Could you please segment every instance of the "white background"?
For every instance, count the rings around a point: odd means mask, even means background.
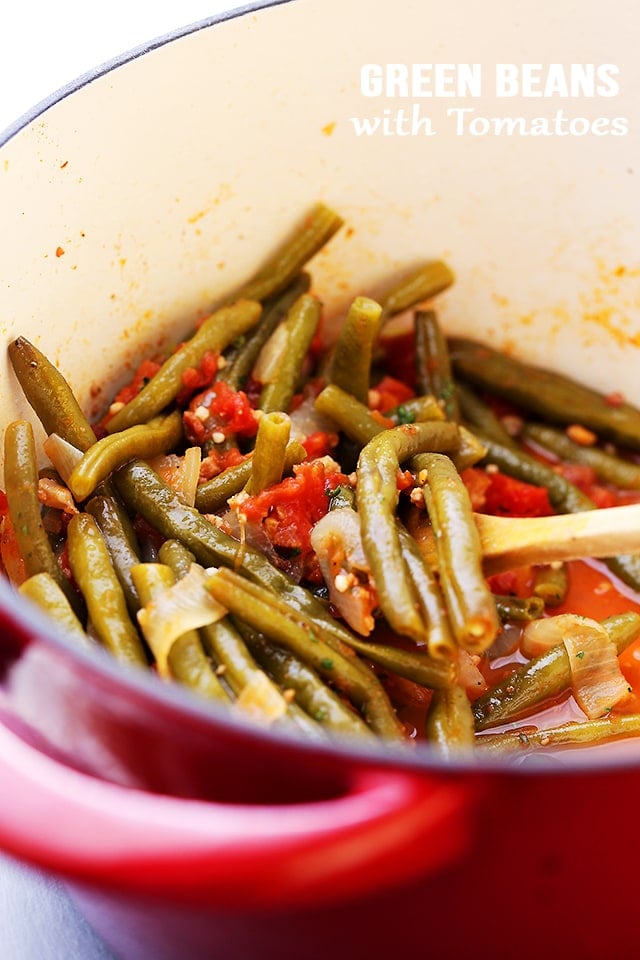
[[[133,48],[174,30],[229,9],[246,5],[242,0],[104,0],[18,0],[2,0],[0,6],[0,133],[41,100],[89,70]]]

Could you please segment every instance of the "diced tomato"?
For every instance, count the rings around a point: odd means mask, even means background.
[[[321,431],[316,431],[305,438],[302,443],[307,453],[307,457],[312,460],[328,455],[337,445],[339,441],[339,436],[335,433],[329,433]]]
[[[487,474],[490,481],[484,492],[484,499],[481,503],[480,487],[474,472],[465,471],[463,477],[465,483],[470,483],[476,499],[474,509],[490,515],[520,517],[535,517],[552,515],[554,511],[550,503],[546,488],[538,487],[508,476],[500,472]]]
[[[214,447],[209,451],[207,455],[202,461],[199,476],[199,482],[202,483],[216,476],[225,470],[238,465],[246,458],[236,446],[228,450],[219,450]]]
[[[122,404],[127,404],[138,395],[143,388],[156,373],[160,368],[161,364],[154,360],[145,359],[138,367],[131,381],[118,391],[114,398],[113,403]],[[115,414],[115,413],[108,412],[100,423],[103,428]]]
[[[201,362],[197,368],[191,367],[187,368],[182,375],[183,388],[179,393],[176,399],[179,406],[184,406],[195,391],[211,385],[217,376],[218,369],[219,355],[212,351],[206,351],[202,358]]]
[[[398,491],[403,491],[411,488],[414,484],[414,478],[410,470],[398,470],[396,483]]]
[[[201,445],[212,440],[214,434],[220,434],[225,438],[236,436],[251,437],[257,432],[258,422],[247,396],[243,391],[235,391],[223,381],[218,381],[192,399],[188,410],[183,413],[183,420],[186,437],[192,443]],[[203,419],[201,415],[203,409],[208,415]]]
[[[314,582],[323,582],[315,554],[310,544],[310,534],[313,526],[328,510],[330,492],[340,485],[348,483],[348,478],[342,473],[328,470],[321,460],[300,463],[294,467],[294,475],[241,502],[239,511],[249,523],[260,524],[273,545],[281,553],[284,567],[299,570],[301,578]],[[287,557],[295,558],[295,564],[287,565]]]
[[[389,376],[385,376],[376,386],[369,391],[369,404],[370,409],[379,411],[385,413],[391,410],[415,396],[415,392],[406,383]]]
[[[382,345],[385,355],[385,366],[391,376],[414,388],[416,375],[415,370],[415,348],[414,333],[412,329],[402,334],[382,337]]]
[[[472,507],[474,511],[482,512],[485,508],[486,496],[486,492],[491,483],[491,476],[484,470],[472,467],[464,470],[461,474],[462,479],[470,496]]]

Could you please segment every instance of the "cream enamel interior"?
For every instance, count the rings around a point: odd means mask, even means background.
[[[439,302],[446,328],[513,347],[523,356],[640,400],[636,369],[640,339],[640,186],[638,116],[640,65],[634,46],[636,7],[630,0],[613,0],[605,20],[600,2],[502,1],[444,4],[407,0],[374,5],[365,0],[294,0],[191,32],[94,79],[34,119],[0,149],[0,199],[4,229],[0,293],[0,327],[5,343],[23,333],[60,365],[89,413],[99,409],[128,364],[163,340],[177,338],[262,262],[318,198],[342,212],[352,230],[336,237],[313,265],[316,287],[335,317],[354,293],[370,293],[420,259],[443,256],[454,268],[459,281]],[[496,62],[616,63],[620,69],[621,94],[611,100],[496,100],[490,91],[475,101],[423,100],[419,106],[433,120],[436,136],[356,137],[350,120],[408,106],[400,100],[366,99],[360,89],[360,67],[370,63],[481,62],[488,78]],[[571,116],[628,116],[631,130],[626,137],[458,137],[444,114],[454,102],[485,115],[551,116],[561,107]],[[1,423],[28,413],[5,359],[0,390]]]

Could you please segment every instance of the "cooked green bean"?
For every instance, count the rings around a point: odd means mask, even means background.
[[[131,576],[131,568],[140,562],[140,548],[131,522],[125,510],[121,507],[116,498],[102,494],[96,494],[85,506],[85,510],[95,519],[102,534],[115,571],[124,593],[130,615],[134,618],[140,606],[140,601]]]
[[[198,562],[207,567],[222,564],[241,571],[248,579],[267,588],[287,602],[292,610],[329,633],[342,652],[355,644],[351,633],[328,613],[322,602],[270,563],[263,554],[233,539],[192,508],[185,505],[170,487],[143,461],[135,461],[120,468],[116,475],[116,484],[129,509],[140,514],[156,529],[168,539],[176,539],[193,552]]]
[[[228,703],[229,695],[221,683],[204,651],[198,633],[195,629],[189,629],[172,641],[166,650],[154,649],[153,643],[150,644],[159,675],[166,679],[174,679],[189,687],[202,696]],[[132,568],[132,576],[142,603],[145,607],[175,585],[176,578],[171,568],[163,563],[141,563]]]
[[[447,419],[458,422],[460,413],[458,405],[456,386],[452,377],[451,366],[447,343],[439,323],[435,311],[416,311],[414,322],[415,326],[416,375],[417,386],[420,393],[433,395],[442,403]]]
[[[101,642],[120,662],[143,666],[147,666],[147,659],[138,632],[130,620],[123,591],[111,562],[104,539],[94,518],[86,513],[73,515],[68,527],[68,539],[69,561],[74,578],[85,598],[92,627]]]
[[[300,379],[303,365],[319,323],[322,307],[320,301],[305,293],[292,305],[282,327],[277,329],[276,336],[283,330],[282,345],[276,366],[277,370],[272,379],[263,385],[259,401],[259,408],[265,413],[276,411],[288,412],[294,394]]]
[[[528,621],[539,619],[544,613],[545,602],[543,598],[538,596],[532,596],[524,598],[495,594],[494,597],[498,614],[501,621]]]
[[[263,672],[251,654],[242,638],[228,616],[216,622],[200,628],[199,633],[205,649],[223,673],[225,683],[236,696],[255,678],[256,674]],[[186,575],[195,559],[194,555],[176,540],[168,540],[160,547],[159,560],[171,568],[176,578],[180,579]]]
[[[508,433],[502,422],[489,406],[474,392],[472,388],[463,382],[456,381],[456,394],[462,415],[473,431],[479,430],[481,435],[503,446],[519,449],[518,445]]]
[[[398,501],[397,477],[400,464],[411,457],[428,450],[453,450],[458,444],[458,430],[454,424],[436,421],[399,426],[385,431],[372,439],[361,451],[357,468],[357,502],[361,523],[361,536],[363,548],[375,580],[381,608],[392,629],[419,642],[426,642],[428,635],[428,628],[421,615],[416,591],[406,569],[395,519],[395,512]]]
[[[318,673],[289,651],[273,645],[267,641],[264,635],[255,630],[244,629],[239,625],[245,640],[259,661],[283,690],[292,690],[295,694],[295,702],[315,721],[332,732],[349,736],[368,736],[372,733],[360,716],[342,701],[320,678]]]
[[[245,299],[219,309],[205,320],[194,335],[165,361],[157,372],[134,398],[109,420],[107,427],[108,433],[115,433],[129,427],[147,422],[160,413],[173,402],[183,386],[183,375],[187,369],[199,366],[205,353],[209,351],[219,353],[238,336],[255,326],[261,314],[261,306],[256,302]]]
[[[30,577],[19,586],[19,592],[36,604],[56,622],[62,633],[74,642],[86,647],[92,647],[91,642],[74,612],[67,598],[56,581],[47,572],[41,572]]]
[[[434,692],[426,718],[426,737],[443,757],[450,759],[473,747],[475,738],[474,733],[473,715],[470,702],[465,690],[456,684],[447,689]]]
[[[214,513],[225,507],[229,499],[244,489],[251,476],[253,452],[246,459],[239,464],[224,471],[198,487],[196,492],[195,507],[201,513]],[[283,475],[289,473],[294,465],[306,459],[307,455],[305,448],[299,441],[291,441],[286,447],[283,470]]]
[[[554,607],[563,603],[567,594],[569,583],[568,571],[565,564],[559,562],[552,564],[542,564],[534,567],[534,576],[533,595],[542,599],[544,605]]]
[[[279,483],[282,478],[285,465],[287,447],[289,440],[291,425],[290,419],[286,413],[274,411],[262,416],[259,422],[255,446],[251,463],[251,474],[245,489],[251,495],[256,495],[273,484]]]
[[[236,297],[262,301],[286,288],[305,265],[331,238],[343,224],[342,218],[324,204],[317,204],[306,218],[301,228],[275,254],[240,290]]]
[[[441,406],[433,395],[425,394],[407,399],[397,407],[386,412],[384,416],[392,421],[395,426],[418,421],[440,420],[445,419]]]
[[[82,601],[58,564],[42,520],[41,507],[38,497],[38,473],[33,429],[29,421],[17,420],[7,426],[4,438],[4,479],[9,515],[13,528],[19,552],[23,560],[27,577],[40,573],[48,573],[62,590],[76,614],[82,615]]]
[[[468,492],[450,458],[437,453],[423,453],[414,459],[419,467],[418,479],[421,484],[425,502],[434,533],[438,563],[438,575],[453,633],[459,645],[470,652],[483,652],[491,645],[500,627],[492,594],[488,587],[482,571],[482,549]]]
[[[40,420],[47,434],[57,433],[75,447],[82,451],[88,449],[96,440],[95,434],[83,413],[66,379],[40,351],[23,336],[9,344],[8,350],[11,363],[24,394]]]
[[[623,489],[640,490],[640,465],[610,454],[596,446],[587,446],[574,443],[565,432],[542,424],[525,423],[522,436],[554,454],[562,460],[571,463],[583,464],[591,468],[600,480],[613,484]]]
[[[446,264],[440,261],[432,261],[423,264],[384,293],[378,299],[383,309],[382,320],[386,319],[402,312],[424,301],[429,300],[452,285],[454,281],[454,275]]]
[[[75,499],[81,501],[91,495],[99,484],[121,465],[134,457],[147,458],[172,451],[176,446],[182,437],[182,419],[179,411],[175,411],[166,417],[154,419],[148,423],[127,428],[113,435],[104,437],[90,447],[68,477],[67,484]]]
[[[414,585],[423,618],[428,630],[427,647],[430,657],[437,661],[445,660],[450,661],[457,657],[457,647],[450,625],[442,592],[432,569],[422,556],[418,544],[403,526],[398,521],[398,529],[401,547],[407,571]],[[452,674],[447,682],[441,685],[446,686],[454,680]],[[432,682],[424,684],[429,687],[439,687]]]
[[[581,424],[593,430],[600,436],[640,450],[640,410],[626,403],[612,406],[604,395],[581,384],[564,375],[529,365],[487,346],[462,338],[452,338],[449,342],[454,370],[461,377],[514,402],[552,422],[566,424]]]
[[[365,405],[356,400],[352,395],[334,384],[328,384],[317,396],[315,402],[315,408],[321,413],[331,419],[343,433],[362,447],[385,429],[384,424],[379,421]]]
[[[256,362],[262,348],[276,328],[284,318],[295,301],[309,290],[311,279],[307,273],[300,273],[281,294],[276,295],[265,302],[259,324],[249,333],[244,335],[243,342],[236,348],[228,362],[218,373],[217,380],[223,380],[234,390],[240,389],[248,378]]]
[[[352,303],[342,327],[334,350],[330,375],[331,382],[352,395],[363,404],[367,403],[370,380],[372,352],[382,310],[381,306],[373,300],[365,297],[357,297]]]
[[[565,646],[561,643],[519,667],[489,691],[476,700],[473,705],[476,730],[481,730],[515,720],[532,712],[540,703],[558,696],[571,686],[571,668]],[[640,635],[640,615],[629,612],[609,617],[601,622],[609,638],[614,643],[619,654]]]
[[[485,751],[501,754],[507,751],[520,751],[543,747],[595,744],[607,740],[635,736],[640,733],[640,714],[623,714],[591,720],[570,723],[557,727],[542,729],[527,727],[516,729],[503,733],[478,735],[475,739],[475,745]]]
[[[253,583],[251,593],[246,590],[246,582],[241,576],[225,568],[220,568],[208,582],[208,588],[215,599],[248,625],[285,646],[348,697],[362,711],[365,718],[374,731],[385,737],[398,737],[401,733],[401,726],[391,711],[379,709],[382,691],[372,674],[358,669],[353,661],[340,653],[321,636],[321,632],[314,624],[301,622],[282,613],[272,601],[272,596],[268,590],[258,589]]]

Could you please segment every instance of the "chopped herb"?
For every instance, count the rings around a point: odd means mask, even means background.
[[[321,665],[323,669],[328,670],[329,670],[333,669],[334,663],[332,659],[326,658],[321,661]]]
[[[579,651],[581,652],[576,653],[576,658],[581,659],[581,661],[584,657],[584,651]]]
[[[444,401],[450,400],[454,393],[455,389],[454,383],[452,379],[447,379],[440,392],[440,399]]]
[[[415,422],[415,414],[404,405],[398,405],[395,419],[399,425],[408,424]]]

